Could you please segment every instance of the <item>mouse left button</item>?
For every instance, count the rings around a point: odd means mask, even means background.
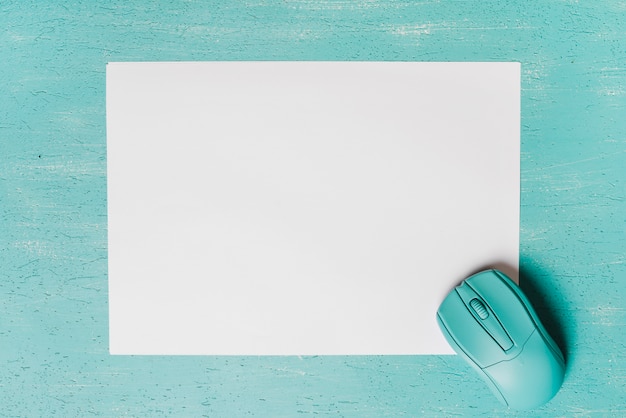
[[[483,327],[468,310],[468,307],[461,297],[455,289],[446,297],[439,307],[438,314],[440,325],[446,337],[454,340],[455,345],[451,344],[458,353],[457,348],[464,352],[458,354],[463,354],[480,367],[485,367],[506,359],[507,355],[503,351],[501,347],[486,331]]]
[[[495,341],[500,346],[503,351],[509,351],[515,344],[504,328],[498,317],[491,309],[487,303],[465,282],[456,289],[460,297],[467,306],[467,308],[479,324]]]

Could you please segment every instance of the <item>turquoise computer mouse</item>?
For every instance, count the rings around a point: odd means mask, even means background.
[[[519,287],[501,271],[487,270],[471,276],[450,292],[441,304],[437,313],[437,319],[444,336],[456,352],[475,368],[499,400],[510,407],[518,409],[531,409],[542,405],[552,399],[562,385],[565,372],[564,358],[559,348],[543,327],[530,303]]]

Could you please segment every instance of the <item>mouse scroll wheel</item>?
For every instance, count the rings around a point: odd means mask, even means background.
[[[470,306],[478,316],[479,317],[484,320],[484,319],[488,318],[489,314],[488,310],[486,308],[482,302],[478,299],[475,298],[470,301]]]

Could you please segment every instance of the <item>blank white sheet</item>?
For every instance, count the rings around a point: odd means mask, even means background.
[[[111,354],[278,355],[452,354],[437,326],[435,316],[439,304],[450,290],[472,272],[496,265],[517,279],[519,237],[520,63],[297,62],[131,62],[107,64],[107,130],[110,350]]]

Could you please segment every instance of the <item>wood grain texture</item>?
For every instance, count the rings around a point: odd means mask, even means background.
[[[531,416],[626,416],[626,143],[626,3],[618,0],[595,2],[559,1],[332,1],[328,0],[274,1],[173,1],[169,2],[9,1],[0,2],[0,400],[0,417],[77,416],[209,416],[213,417],[258,416],[529,416],[502,408],[469,368],[454,356],[392,357],[117,357],[108,356],[105,92],[105,64],[110,61],[191,60],[386,60],[419,61],[518,61],[522,63],[522,174],[521,265],[522,285],[567,354],[568,371],[563,388],[554,400]]]

